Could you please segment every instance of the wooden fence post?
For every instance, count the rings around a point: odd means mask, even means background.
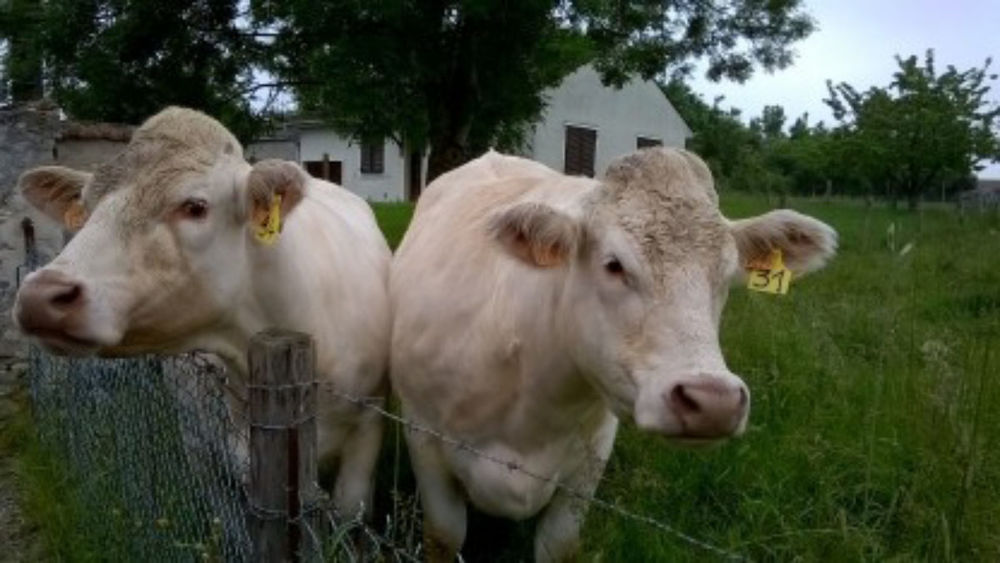
[[[319,497],[315,486],[317,469],[316,446],[316,388],[314,343],[309,335],[289,331],[267,330],[252,337],[248,351],[249,381],[250,455],[249,522],[254,551],[254,561],[262,563],[305,560],[314,550],[312,536],[307,528],[304,512]]]

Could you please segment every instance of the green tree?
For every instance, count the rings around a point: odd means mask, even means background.
[[[824,100],[832,109],[845,135],[847,156],[871,186],[884,186],[888,198],[906,197],[914,209],[925,192],[939,190],[942,186],[957,185],[975,171],[982,160],[1000,160],[1000,138],[996,132],[1000,121],[1000,105],[989,101],[990,83],[998,77],[988,71],[992,61],[988,58],[982,67],[961,71],[949,65],[943,73],[936,72],[933,50],[928,50],[922,62],[915,55],[904,59],[897,56],[898,69],[888,87],[874,87],[861,93],[845,82],[835,85],[828,82],[829,98]]]
[[[6,44],[6,50],[3,57],[3,76],[0,88],[0,102],[8,98],[14,102],[21,102],[35,100],[42,97],[42,54],[33,32],[41,12],[40,0],[0,0],[0,36]]]
[[[694,133],[687,147],[701,156],[710,167],[719,189],[754,190],[767,183],[759,179],[762,167],[758,154],[762,148],[762,137],[742,122],[740,110],[733,108],[725,109],[721,107],[722,97],[716,99],[709,105],[681,79],[675,77],[660,87]]]
[[[183,2],[164,2],[157,0],[11,0],[11,13],[18,15],[17,5],[34,5],[31,16],[14,20],[19,29],[1,31],[44,59],[48,92],[72,116],[77,118],[136,123],[172,103],[203,110],[219,118],[244,138],[254,131],[255,121],[245,94],[251,90],[253,57],[259,48],[254,36],[238,25],[238,0],[191,0]]]
[[[360,139],[386,137],[416,149],[431,146],[428,175],[432,178],[492,145],[515,145],[545,107],[544,91],[584,62],[593,62],[608,83],[620,85],[636,72],[647,79],[670,70],[681,73],[690,71],[690,61],[701,57],[709,62],[709,77],[744,80],[757,64],[769,69],[785,67],[792,60],[788,46],[810,33],[813,23],[801,10],[800,1],[721,0],[712,2],[690,0],[619,2],[601,0],[436,0],[428,2],[320,0],[252,1],[255,20],[276,32],[270,69],[282,82],[293,84],[302,109],[320,114],[341,132]]]

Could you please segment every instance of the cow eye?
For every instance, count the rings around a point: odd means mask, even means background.
[[[184,201],[181,206],[180,210],[185,218],[197,220],[202,219],[207,216],[208,210],[208,203],[202,199],[193,198]]]
[[[614,276],[624,276],[624,268],[620,261],[616,258],[612,258],[606,262],[604,266],[605,270],[610,274]]]

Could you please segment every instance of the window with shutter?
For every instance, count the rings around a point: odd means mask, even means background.
[[[366,174],[380,174],[384,173],[384,142],[380,142],[370,143],[362,143],[360,147],[361,153],[361,173]]]
[[[302,163],[307,173],[316,178],[329,181],[337,184],[341,184],[342,173],[342,161],[305,161]]]
[[[641,149],[651,147],[662,146],[663,144],[662,140],[654,138],[645,137],[639,136],[636,141],[636,148]]]
[[[565,174],[593,177],[594,173],[597,131],[593,129],[575,126],[566,126],[564,168]]]

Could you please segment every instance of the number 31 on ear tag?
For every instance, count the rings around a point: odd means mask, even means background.
[[[783,262],[781,249],[773,249],[766,261],[756,261],[747,265],[749,275],[747,286],[750,290],[773,294],[787,294],[792,276],[791,271],[786,268]]]

